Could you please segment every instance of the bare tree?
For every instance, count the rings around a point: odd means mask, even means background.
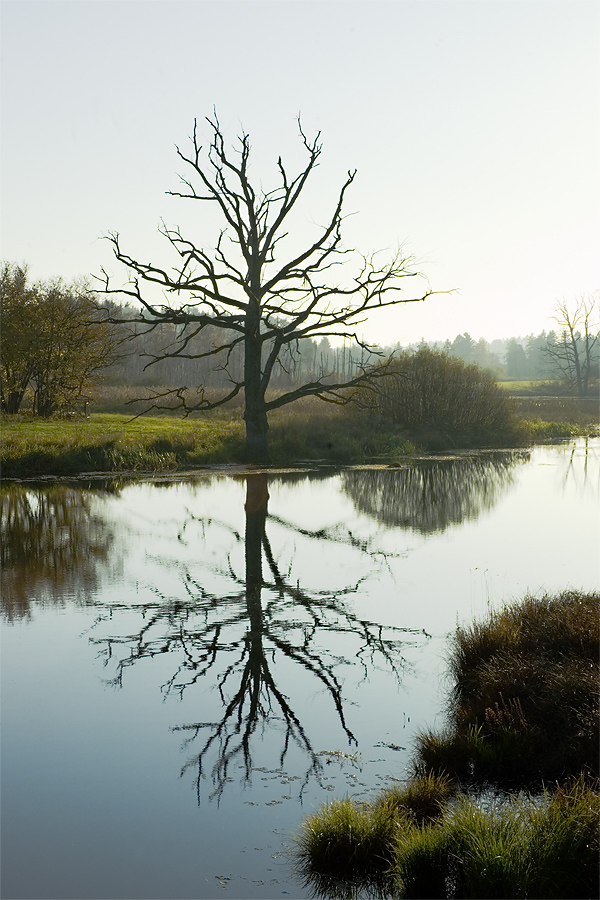
[[[600,320],[599,295],[588,297],[580,297],[571,308],[564,299],[556,305],[554,318],[561,330],[560,336],[554,341],[547,344],[546,353],[561,374],[562,378],[568,386],[577,390],[578,397],[582,398],[588,395],[590,380],[595,373],[597,378],[599,362]]]
[[[112,289],[107,272],[103,271],[104,291],[134,300],[140,309],[138,320],[151,330],[166,322],[178,326],[178,337],[156,360],[167,357],[196,358],[212,357],[229,375],[228,387],[216,398],[207,396],[199,385],[197,403],[190,404],[184,387],[172,390],[184,412],[213,409],[226,403],[244,391],[247,455],[254,462],[268,459],[268,412],[310,394],[335,403],[348,400],[338,392],[362,382],[368,372],[363,368],[342,378],[326,374],[267,399],[267,390],[276,366],[284,366],[303,339],[337,336],[368,354],[374,350],[359,337],[357,329],[372,311],[399,304],[424,300],[432,291],[410,298],[399,297],[402,280],[421,275],[411,268],[413,260],[398,253],[382,265],[376,255],[366,258],[342,246],[342,204],[357,172],[348,172],[333,213],[311,244],[284,257],[283,244],[289,233],[289,218],[321,154],[320,133],[309,141],[298,120],[301,141],[308,157],[305,167],[295,176],[289,175],[280,156],[277,162],[278,184],[270,191],[254,188],[249,177],[250,139],[243,131],[235,148],[227,149],[217,115],[208,121],[213,136],[206,153],[200,143],[195,120],[189,156],[177,148],[180,159],[192,170],[189,179],[180,176],[183,190],[168,192],[175,197],[215,204],[224,223],[213,250],[207,251],[182,234],[179,228],[162,225],[161,230],[179,257],[177,267],[169,270],[139,260],[122,251],[118,232],[108,235],[117,260],[128,268],[132,278],[124,287]],[[201,353],[191,351],[190,342],[206,328],[216,328],[223,337]],[[236,374],[228,365],[240,347],[244,354],[243,374]],[[152,298],[153,285],[163,290],[161,303]],[[337,281],[333,269],[345,263]]]

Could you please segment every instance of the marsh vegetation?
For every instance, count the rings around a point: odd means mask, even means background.
[[[137,396],[133,388],[110,388],[96,394],[92,407],[99,410],[88,417],[77,415],[36,420],[27,414],[3,416],[0,460],[4,477],[19,478],[43,475],[72,475],[84,472],[148,472],[171,471],[244,460],[244,432],[241,406],[183,419],[175,411],[170,415],[138,415],[144,404],[129,402]],[[599,402],[574,398],[523,398],[511,398],[512,415],[505,431],[478,440],[461,425],[455,429],[424,427],[413,428],[410,423],[392,420],[373,407],[335,406],[309,397],[274,412],[270,419],[270,451],[273,464],[290,464],[304,460],[319,461],[335,465],[370,462],[390,462],[418,452],[466,447],[515,447],[538,441],[597,434],[600,427]]]
[[[442,734],[427,730],[417,735],[413,774],[406,783],[391,786],[370,803],[337,800],[307,818],[298,836],[298,869],[323,897],[355,897],[367,894],[404,897],[598,898],[600,802],[598,760],[598,660],[600,595],[568,591],[555,596],[529,597],[491,614],[486,620],[458,628],[452,642],[449,664],[451,683],[447,728]]]

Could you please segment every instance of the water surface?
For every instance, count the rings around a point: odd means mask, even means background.
[[[526,593],[600,587],[599,557],[600,441],[580,441],[556,447],[409,462],[396,468],[241,476],[215,472],[179,478],[5,486],[2,491],[2,896],[8,898],[120,898],[305,897],[311,892],[295,879],[290,862],[290,839],[306,814],[334,796],[370,796],[391,779],[405,777],[416,729],[442,724],[447,636],[456,626]]]

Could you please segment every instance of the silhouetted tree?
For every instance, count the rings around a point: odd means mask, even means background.
[[[433,292],[426,290],[421,296],[406,298],[398,296],[403,279],[417,277],[410,260],[399,253],[382,265],[375,256],[366,258],[342,247],[342,212],[345,196],[357,173],[349,171],[331,216],[318,235],[302,250],[292,250],[285,258],[283,250],[291,215],[321,154],[320,134],[310,141],[300,127],[300,138],[308,157],[305,167],[295,176],[289,175],[280,157],[277,162],[278,183],[271,191],[254,187],[249,175],[250,145],[249,134],[242,133],[236,150],[228,150],[217,118],[207,119],[213,136],[205,156],[194,125],[190,155],[177,151],[180,158],[191,170],[190,180],[181,178],[185,190],[169,193],[188,200],[213,203],[224,223],[212,252],[204,249],[177,228],[161,228],[180,260],[172,271],[137,259],[123,252],[118,233],[109,236],[116,257],[132,274],[132,280],[123,288],[113,289],[105,272],[105,292],[129,298],[139,304],[138,322],[151,329],[167,323],[177,326],[177,339],[156,358],[212,358],[229,373],[229,387],[216,397],[206,395],[200,385],[198,402],[189,404],[185,387],[173,391],[184,411],[211,409],[226,403],[243,391],[248,459],[259,462],[268,458],[268,412],[310,394],[334,402],[346,402],[339,390],[361,383],[367,372],[347,373],[341,378],[329,371],[267,400],[266,392],[277,369],[303,340],[337,336],[355,347],[371,352],[355,329],[371,312],[401,303],[422,301]],[[199,352],[192,347],[192,339],[210,327],[220,334],[209,349]],[[243,373],[235,373],[228,364],[240,347],[243,352]],[[166,302],[158,303],[148,291],[148,285],[162,287]],[[338,280],[332,270],[343,262]]]

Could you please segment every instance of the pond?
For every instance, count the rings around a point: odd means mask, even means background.
[[[524,451],[471,454],[406,461],[396,467],[254,473],[228,469],[171,477],[5,485],[2,489],[2,897],[7,898],[259,898],[312,896],[293,874],[292,840],[305,815],[335,797],[369,797],[392,780],[406,777],[416,731],[443,722],[447,638],[455,627],[525,594],[600,587],[599,552],[600,440],[578,441]]]

